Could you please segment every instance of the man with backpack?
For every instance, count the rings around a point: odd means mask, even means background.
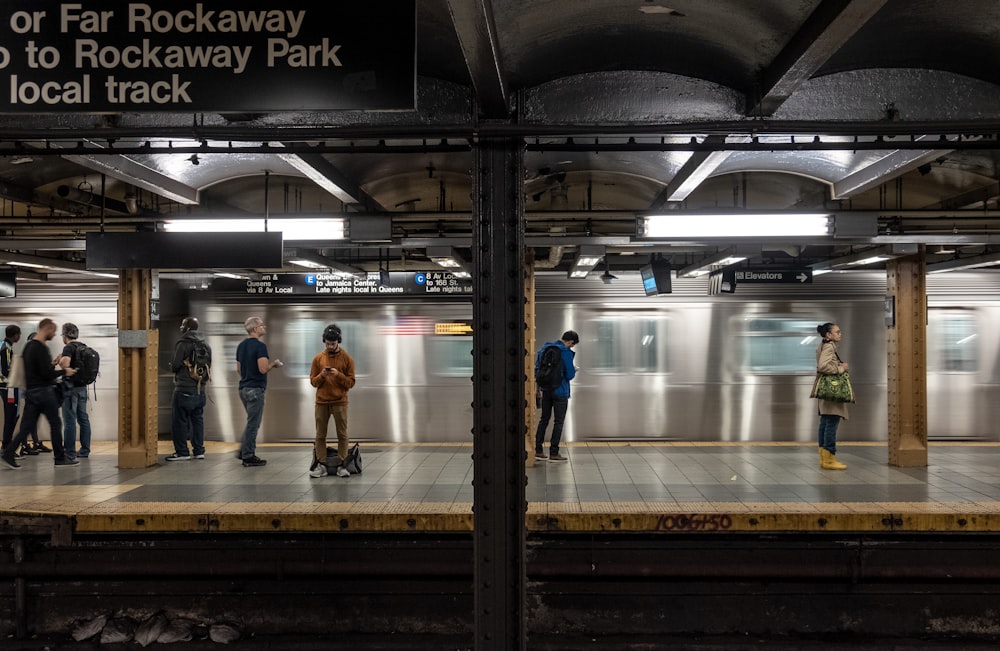
[[[88,345],[78,341],[79,331],[77,325],[66,322],[62,328],[62,337],[64,345],[59,363],[62,368],[71,368],[77,371],[74,376],[63,380],[63,394],[62,411],[64,423],[63,443],[66,459],[88,458],[90,454],[91,434],[91,425],[87,411],[88,385],[97,379],[96,354]],[[79,424],[79,451],[77,451],[77,424]]]
[[[176,343],[169,369],[174,373],[174,390],[172,398],[172,437],[175,450],[173,454],[166,457],[166,461],[205,459],[204,434],[204,412],[207,384],[211,378],[211,350],[203,333],[199,331],[199,322],[197,318],[189,316],[182,320],[180,328],[181,336]],[[191,450],[187,449],[189,438],[191,442]]]
[[[536,383],[541,399],[542,412],[535,438],[535,451],[537,459],[555,462],[568,461],[567,457],[560,454],[559,447],[570,395],[570,381],[575,377],[574,352],[572,348],[579,343],[579,336],[574,330],[569,330],[564,333],[559,341],[547,342],[539,351],[536,357],[535,368]],[[554,411],[555,415],[548,456],[544,450],[545,432]]]

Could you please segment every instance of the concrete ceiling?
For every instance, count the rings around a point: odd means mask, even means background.
[[[614,268],[631,268],[644,258],[620,254],[662,251],[678,267],[718,253],[713,241],[657,244],[635,241],[635,215],[643,212],[698,210],[868,212],[877,216],[877,234],[835,242],[757,242],[751,259],[804,264],[895,242],[960,245],[957,255],[978,255],[991,248],[1000,219],[998,162],[1000,118],[1000,4],[992,0],[712,0],[417,0],[417,110],[387,113],[354,111],[252,115],[189,114],[37,115],[0,116],[0,250],[83,261],[82,236],[95,230],[150,230],[169,218],[333,213],[359,219],[376,214],[392,215],[392,242],[378,245],[314,240],[296,246],[371,268],[383,254],[420,260],[426,240],[446,237],[466,247],[470,236],[473,146],[484,134],[520,138],[526,147],[524,191],[528,234],[540,260],[556,247],[567,253],[587,238],[609,238],[608,258]],[[337,189],[323,188],[305,174],[324,178]]]

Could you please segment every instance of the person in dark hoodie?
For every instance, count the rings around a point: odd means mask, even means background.
[[[552,462],[561,462],[569,460],[559,452],[559,448],[570,395],[570,381],[575,377],[576,371],[574,363],[575,352],[571,349],[579,343],[579,336],[574,330],[567,330],[557,342],[547,342],[538,352],[535,362],[536,377],[546,347],[556,347],[560,351],[563,364],[562,374],[560,383],[552,389],[539,388],[542,411],[535,438],[535,448],[536,458],[542,460],[547,459]],[[550,442],[549,455],[545,454],[544,447],[545,431],[554,412],[554,422]]]
[[[202,348],[202,356],[207,356],[208,367],[211,367],[211,349],[206,342],[204,334],[199,331],[199,322],[197,318],[189,316],[182,320],[180,328],[181,336],[176,343],[169,369],[174,373],[174,390],[172,398],[172,438],[175,449],[174,454],[167,456],[166,461],[205,459],[204,434],[204,408],[206,404],[206,382],[191,371],[196,356],[196,348]],[[191,440],[191,449],[188,448],[188,440]]]

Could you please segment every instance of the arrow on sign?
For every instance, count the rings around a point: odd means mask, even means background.
[[[809,278],[807,274],[803,273],[800,273],[800,274],[796,276],[796,278],[800,283],[802,282],[806,282]]]

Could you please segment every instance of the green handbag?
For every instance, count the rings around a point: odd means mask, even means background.
[[[855,402],[854,394],[850,380],[849,373],[845,371],[844,373],[837,375],[821,375],[817,384],[815,395],[817,399],[834,402],[847,403],[851,403]]]

